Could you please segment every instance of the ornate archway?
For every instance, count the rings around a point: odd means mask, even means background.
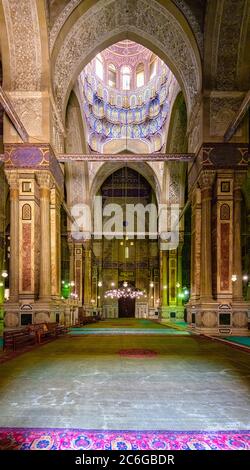
[[[186,20],[179,10],[170,1],[164,6],[155,0],[132,1],[116,0],[100,0],[85,12],[83,2],[74,9],[63,25],[54,46],[52,56],[54,71],[54,89],[57,103],[64,117],[67,100],[72,87],[78,75],[83,68],[94,56],[99,51],[120,40],[127,38],[134,40],[144,45],[156,53],[159,57],[163,59],[175,75],[180,84],[186,99],[188,112],[190,112],[196,101],[201,89],[201,67],[199,51],[193,34]]]

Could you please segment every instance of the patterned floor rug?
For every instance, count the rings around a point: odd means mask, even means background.
[[[0,450],[99,450],[250,450],[250,431],[155,431],[114,431],[98,430],[64,429],[53,429],[49,428],[45,429],[25,428],[0,428]]]

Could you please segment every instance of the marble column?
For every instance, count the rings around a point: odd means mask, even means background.
[[[200,295],[200,266],[201,244],[201,192],[199,187],[195,187],[191,197],[192,203],[191,226],[191,291],[190,302],[195,301],[199,299]]]
[[[51,188],[50,210],[51,232],[51,284],[51,293],[54,299],[60,299],[61,283],[61,199],[61,195],[56,187]],[[70,281],[74,279],[71,277]]]
[[[200,279],[200,294],[201,302],[206,302],[212,300],[212,268],[211,245],[211,211],[212,191],[212,187],[214,179],[214,173],[211,171],[205,171],[201,176],[199,181],[201,189],[201,256]]]
[[[70,276],[72,276],[73,277],[69,280],[73,280],[75,283],[75,293],[76,293],[78,297],[77,298],[79,303],[82,307],[83,301],[83,247],[81,243],[75,243],[75,242],[71,244],[72,250],[70,253]],[[72,263],[74,263],[73,273],[72,274],[71,267]]]
[[[69,239],[68,238],[69,256],[69,281],[74,281],[75,283],[75,265],[74,256],[75,252],[74,247],[74,243]]]
[[[247,231],[247,241],[248,247],[250,244],[250,212],[248,212],[247,215],[246,227]],[[246,293],[246,300],[249,301],[250,301],[250,277],[249,277],[248,277]],[[249,265],[250,267],[250,253],[249,253],[246,258],[246,273],[249,276],[250,272]]]
[[[10,283],[9,281],[10,289],[10,302],[17,303],[19,299],[19,234],[19,177],[17,172],[13,172],[9,171],[7,175],[8,182],[10,187]]]
[[[92,279],[91,278],[92,274],[91,257],[91,242],[87,240],[84,244],[84,305],[89,306],[91,305],[91,283]]]
[[[169,253],[169,306],[176,306],[177,304],[177,296],[179,292],[179,288],[177,288],[177,250],[170,250]]]
[[[45,302],[51,300],[51,241],[50,212],[50,194],[52,186],[52,181],[50,173],[46,171],[41,171],[36,175],[40,190],[40,229],[41,233],[40,250],[40,279],[39,300]]]
[[[168,290],[167,281],[168,269],[167,262],[168,264],[167,255],[167,250],[163,250],[160,252],[161,256],[161,267],[162,293],[162,305],[163,309],[168,306]]]
[[[213,295],[219,304],[231,303],[232,299],[232,281],[233,255],[232,251],[233,235],[233,170],[218,170],[215,184],[214,193],[213,221],[212,248],[213,261],[212,265],[213,269]]]
[[[241,187],[245,178],[245,174],[239,173],[235,173],[234,184],[233,198],[234,202],[234,212],[233,235],[233,274],[236,274],[237,278],[236,282],[233,283],[233,301],[243,301],[242,280],[242,264],[241,241],[241,199],[242,201]]]
[[[182,293],[183,289],[182,282],[182,255],[183,243],[179,243],[178,249],[177,252],[177,281],[179,286],[180,284],[179,293]],[[182,306],[183,302],[182,301],[182,296],[181,298],[178,294],[176,303],[178,306]]]

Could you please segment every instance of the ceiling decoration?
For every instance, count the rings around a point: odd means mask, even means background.
[[[82,107],[87,125],[89,146],[94,151],[104,153],[107,141],[114,140],[124,140],[123,146],[126,151],[131,147],[130,142],[133,138],[144,142],[146,152],[153,152],[160,151],[165,142],[166,135],[164,131],[170,108],[171,92],[176,80],[166,65],[149,50],[143,46],[132,41],[126,40],[117,43],[106,49],[88,64],[80,75],[79,80],[82,99]],[[131,81],[129,89],[123,90],[122,75],[123,66],[128,69]],[[136,76],[138,63],[142,68],[144,86],[136,86]],[[109,64],[111,64],[115,73],[115,82],[111,88],[108,80]],[[97,77],[96,66],[97,60],[102,73],[102,78]],[[114,148],[114,153],[121,150],[121,146],[117,144]],[[137,144],[138,151],[141,151],[141,146]],[[109,153],[112,146],[109,145]]]
[[[129,0],[125,2],[121,0],[100,0],[84,14],[79,17],[63,39],[60,49],[55,58],[54,79],[54,89],[58,106],[64,112],[72,83],[77,77],[81,69],[85,65],[86,57],[93,57],[95,51],[101,50],[104,43],[112,44],[112,37],[126,35],[128,40],[132,35],[141,38],[141,42],[150,44],[160,53],[173,69],[186,98],[188,113],[196,102],[201,88],[201,70],[200,59],[197,47],[191,44],[191,40],[175,16],[175,10],[171,11],[154,0]]]

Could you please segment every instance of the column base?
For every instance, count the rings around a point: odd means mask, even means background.
[[[242,301],[235,303],[236,302],[220,304],[216,302],[210,301],[210,303],[190,304],[187,305],[187,312],[189,327],[190,331],[200,334],[215,336],[249,336],[250,332],[248,329],[248,312],[250,304]]]
[[[184,313],[185,307],[183,306],[164,306],[166,307],[161,307],[160,312],[161,318],[163,319],[167,319],[174,322],[177,320],[184,320]]]

